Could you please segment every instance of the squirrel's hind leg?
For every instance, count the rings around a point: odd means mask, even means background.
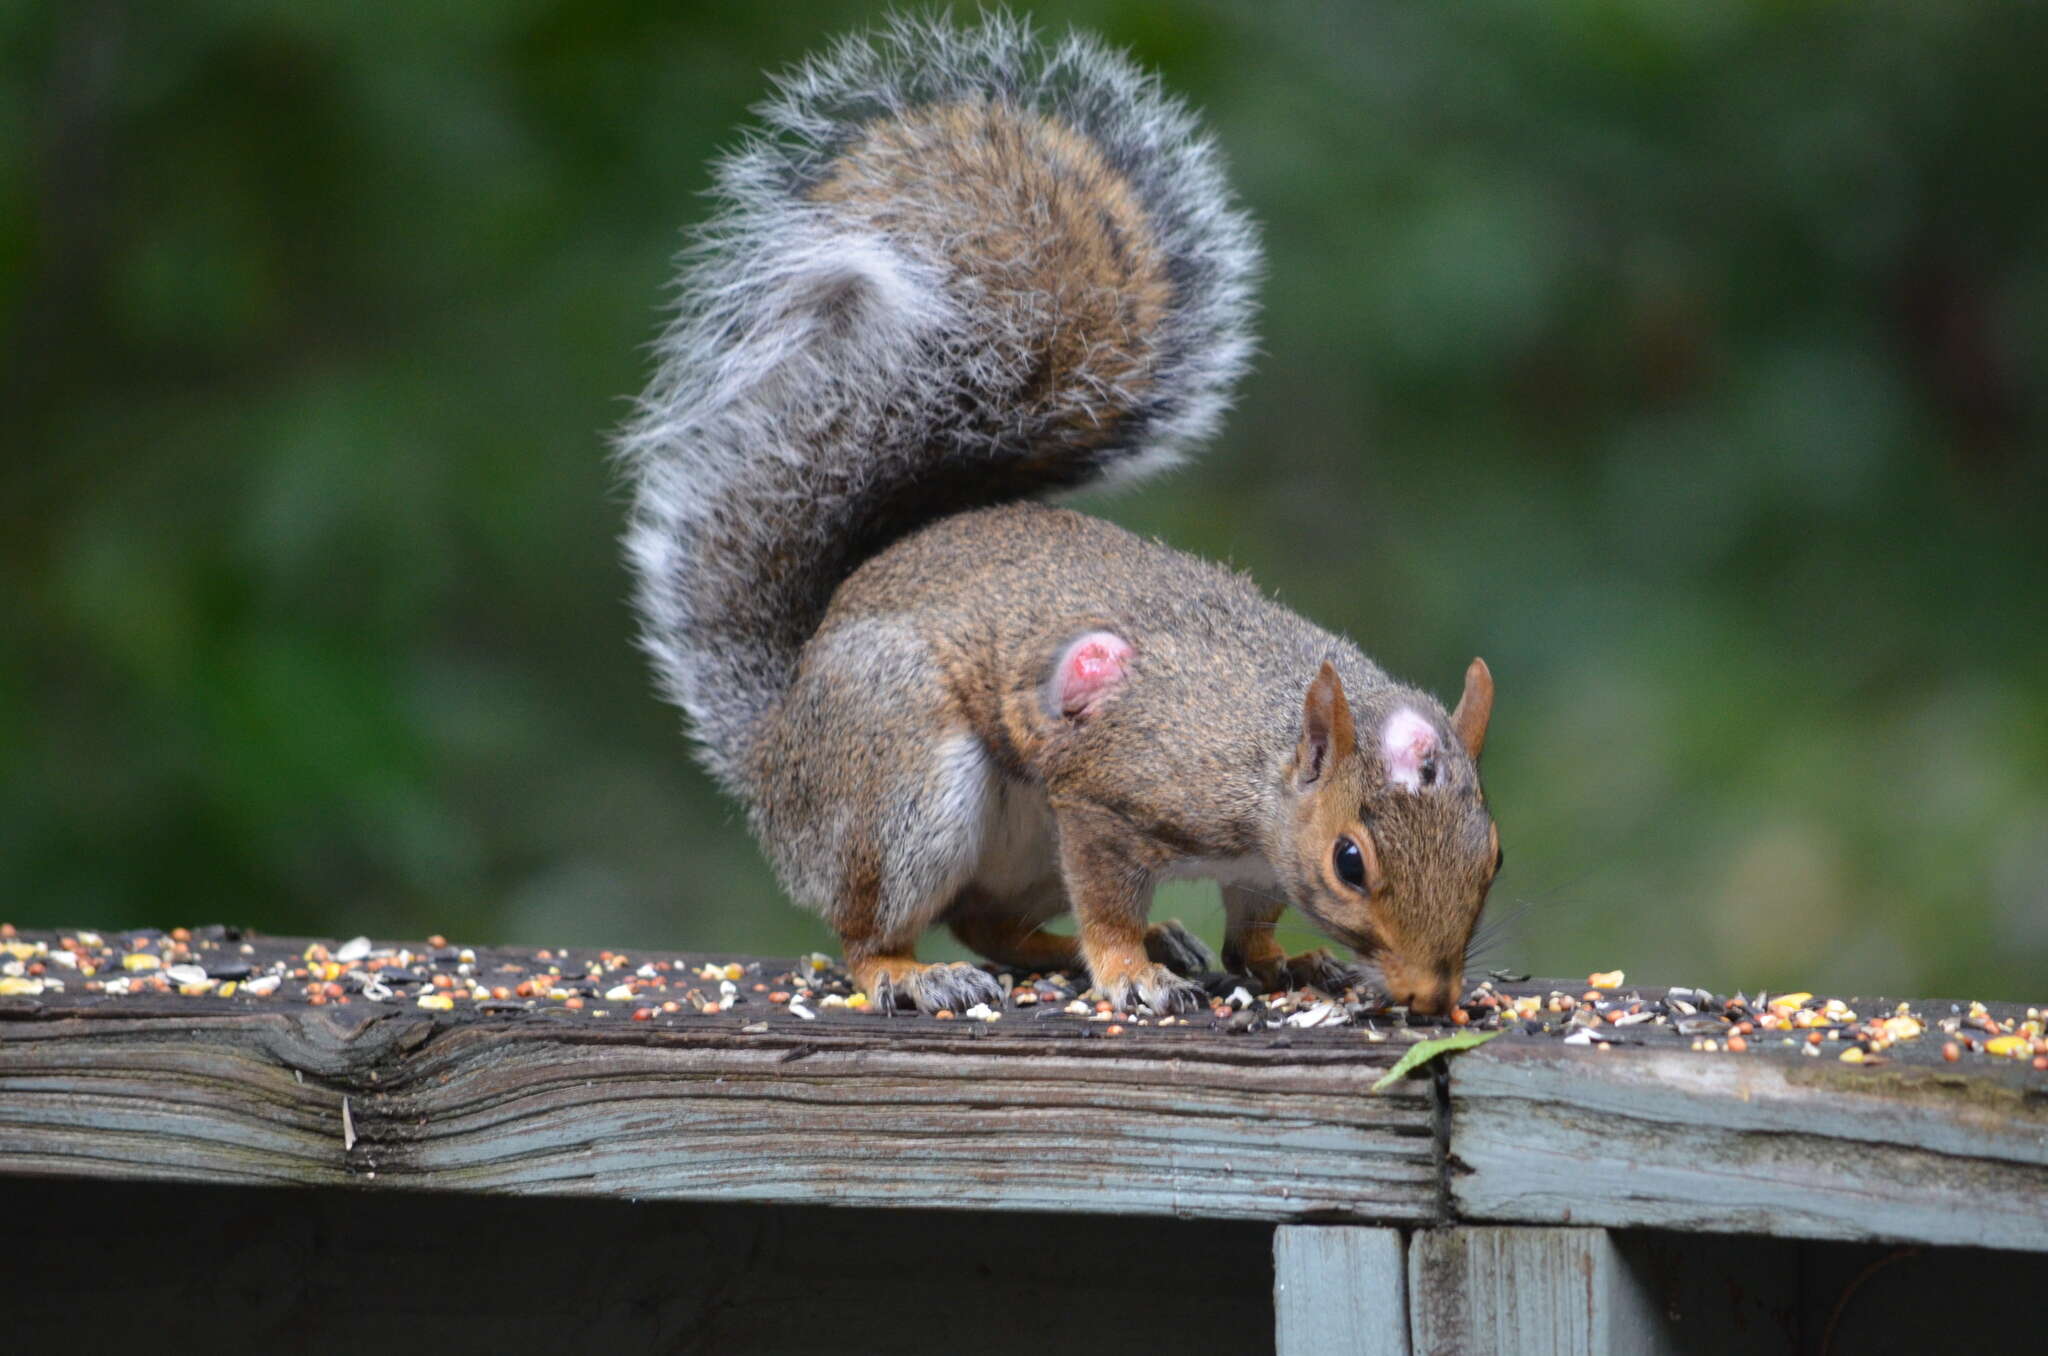
[[[999,965],[1028,972],[1081,971],[1085,965],[1078,937],[1043,930],[1045,921],[1067,910],[1061,882],[1054,876],[1016,897],[1001,897],[975,886],[964,891],[945,920],[959,942]]]
[[[884,1010],[903,1000],[928,1013],[1003,1002],[1002,988],[991,975],[971,965],[926,965],[915,958],[916,942],[951,906],[979,867],[1001,794],[998,775],[979,739],[953,709],[938,663],[913,627],[892,618],[866,618],[814,636],[796,682],[764,720],[747,764],[755,827],[785,886],[798,901],[819,911],[839,934],[847,966],[862,989]]]

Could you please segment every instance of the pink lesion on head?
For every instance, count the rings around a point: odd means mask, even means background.
[[[1085,719],[1092,714],[1123,679],[1133,654],[1133,648],[1125,639],[1111,632],[1098,630],[1085,633],[1069,643],[1060,655],[1053,678],[1052,705],[1062,717],[1073,720]]]
[[[1388,719],[1382,733],[1382,751],[1390,783],[1410,792],[1418,790],[1427,782],[1433,782],[1439,743],[1436,730],[1426,718],[1412,709],[1404,707],[1394,712]]]

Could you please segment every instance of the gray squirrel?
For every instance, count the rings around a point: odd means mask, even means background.
[[[1117,1007],[1187,1012],[1207,1001],[1188,975],[1210,959],[1179,924],[1147,925],[1153,886],[1173,877],[1217,879],[1226,909],[1225,965],[1268,986],[1341,983],[1352,971],[1324,950],[1286,957],[1271,932],[1286,903],[1379,968],[1393,997],[1419,1013],[1445,1014],[1460,997],[1465,953],[1502,855],[1477,770],[1494,696],[1487,665],[1472,661],[1455,711],[1389,677],[1350,642],[1281,607],[1241,575],[1040,499],[1081,485],[1128,481],[1171,465],[1215,430],[1250,351],[1259,245],[1188,108],[1125,58],[1084,35],[1042,46],[1023,22],[1002,15],[965,28],[942,18],[895,20],[782,74],[757,130],[716,165],[719,206],[687,254],[659,368],[617,448],[635,491],[625,540],[648,651],[667,697],[685,709],[711,774],[740,800],[784,887],[837,929],[852,976],[878,1005],[960,1011],[1003,994],[980,967],[919,963],[916,940],[939,922],[990,961],[1032,970],[1081,967]],[[1071,910],[1078,936],[1042,927]]]

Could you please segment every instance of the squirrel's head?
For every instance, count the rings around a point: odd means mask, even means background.
[[[1287,774],[1289,850],[1278,855],[1291,900],[1323,931],[1379,965],[1395,1000],[1422,1014],[1443,1014],[1455,1004],[1461,992],[1467,946],[1502,858],[1498,835],[1482,794],[1478,768],[1494,695],[1486,663],[1476,658],[1467,669],[1462,699],[1447,718],[1436,703],[1399,687],[1376,691],[1354,710],[1333,665],[1326,662],[1306,693],[1299,741]]]

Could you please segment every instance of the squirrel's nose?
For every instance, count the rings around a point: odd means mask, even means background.
[[[1417,1015],[1440,1016],[1448,1014],[1456,1004],[1458,995],[1454,981],[1443,980],[1427,988],[1419,988],[1400,995],[1400,1001]]]

